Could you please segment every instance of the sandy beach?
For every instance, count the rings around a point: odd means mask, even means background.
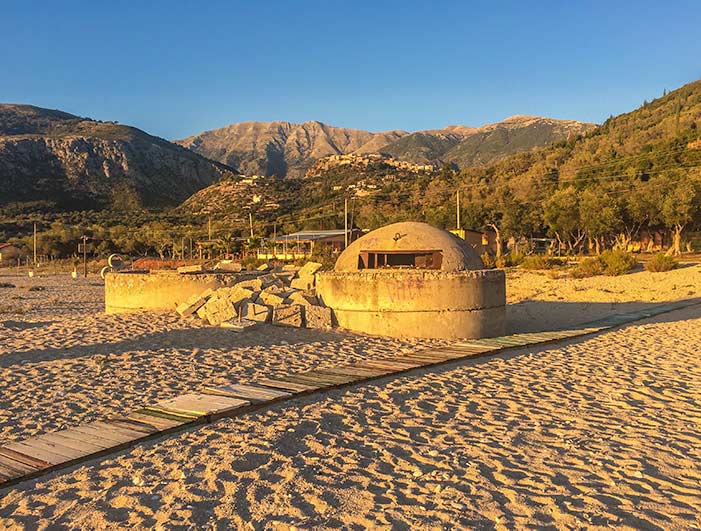
[[[0,491],[0,525],[5,528],[92,528],[148,527],[285,529],[330,528],[601,528],[690,529],[701,525],[701,306],[695,306],[591,336],[447,365],[284,403],[264,411],[191,429]],[[442,342],[393,339],[265,326],[244,334],[206,326],[198,319],[181,319],[173,312],[108,316],[103,313],[103,286],[97,277],[75,280],[65,275],[30,279],[5,274],[0,280],[16,287],[0,289],[0,441],[11,441],[89,421],[207,385],[251,379],[419,349]],[[669,273],[638,272],[620,277],[554,278],[543,272],[512,271],[507,274],[508,328],[511,333],[566,327],[668,301],[701,298],[701,265],[687,265]]]

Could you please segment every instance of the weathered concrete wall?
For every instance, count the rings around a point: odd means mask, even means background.
[[[174,271],[161,271],[156,273],[132,272],[108,273],[105,278],[105,309],[107,314],[151,310],[174,310],[177,305],[192,296],[200,293],[209,288],[217,288],[231,285],[243,278],[239,275],[228,273],[214,273],[180,274]]]
[[[377,270],[376,271],[343,273],[338,272],[322,273],[317,276],[317,291],[324,304],[333,308],[339,326],[364,333],[397,337],[414,337],[451,339],[485,337],[503,335],[505,326],[505,276],[502,270],[484,270],[453,272],[427,271]]]

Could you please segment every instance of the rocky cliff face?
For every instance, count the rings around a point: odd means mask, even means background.
[[[215,182],[225,175],[234,175],[234,171],[222,164],[208,160],[190,151],[131,127],[81,118],[65,113],[21,105],[0,105],[0,204],[41,200],[54,204],[57,208],[82,209],[102,208],[118,204],[125,206],[156,206],[177,204],[193,193]]]
[[[380,147],[406,134],[401,131],[378,133],[335,127],[314,121],[297,124],[281,122],[247,122],[234,124],[223,128],[205,132],[176,142],[202,155],[239,169],[241,173],[249,175],[269,175],[299,177],[317,160],[330,155],[343,154],[365,149],[365,152],[376,151],[375,147]]]
[[[476,128],[461,126],[450,126],[443,129],[414,132],[392,131],[377,133],[329,126],[319,122],[307,122],[300,124],[285,122],[245,122],[202,133],[176,142],[202,155],[239,168],[241,173],[299,177],[319,159],[332,155],[384,153],[397,159],[419,164],[439,164],[452,163],[462,167],[486,163],[515,152],[534,148],[590,130],[595,125],[572,121],[555,120],[546,118],[517,116],[498,123]]]

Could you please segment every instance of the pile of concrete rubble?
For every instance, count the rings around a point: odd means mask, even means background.
[[[254,272],[247,272],[231,285],[215,289],[209,289],[188,299],[177,307],[177,312],[184,317],[196,315],[211,325],[243,330],[262,322],[270,322],[276,325],[322,329],[328,329],[333,326],[331,309],[326,307],[319,301],[315,291],[315,275],[323,265],[315,262],[309,262],[301,268],[286,266],[275,268],[264,264]],[[199,266],[188,266],[177,269],[183,274],[200,272]],[[232,271],[241,271],[240,267],[223,264],[229,267],[221,267],[216,269]]]

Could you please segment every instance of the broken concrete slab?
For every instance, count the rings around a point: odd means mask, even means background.
[[[305,306],[305,319],[307,328],[320,329],[331,329],[333,326],[333,316],[332,309],[327,307],[312,305]]]
[[[210,296],[215,292],[210,288],[201,293],[192,296],[182,303],[177,306],[176,310],[181,317],[187,317],[192,315],[202,306],[206,303]]]
[[[243,332],[251,329],[257,327],[258,323],[252,320],[244,319],[232,319],[227,321],[220,323],[220,327],[230,329],[236,332]]]
[[[263,275],[258,278],[261,280],[263,289],[267,289],[271,287],[276,287],[281,288],[285,287],[285,282],[275,274],[270,273],[270,274]]]
[[[276,325],[296,327],[302,327],[304,320],[304,309],[303,305],[293,304],[291,305],[279,305],[274,307],[273,312],[272,322]]]
[[[323,266],[321,263],[315,262],[307,262],[297,273],[298,277],[312,276],[318,272]]]
[[[261,322],[269,322],[271,319],[273,310],[271,306],[249,302],[243,307],[242,316],[250,320]]]
[[[244,288],[249,288],[255,291],[259,291],[263,289],[263,281],[259,278],[250,279],[239,281],[233,285]]]
[[[262,264],[255,269],[258,271],[269,271],[274,268],[272,266],[272,265],[268,263],[264,263],[266,264]]]
[[[221,288],[215,291],[214,295],[228,299],[234,306],[238,308],[242,302],[247,301],[251,298],[254,292],[253,290],[247,287],[243,287],[238,284],[230,287]]]
[[[319,305],[319,302],[313,291],[296,291],[288,296],[288,298],[292,303],[296,303],[301,304],[305,306],[314,305]]]
[[[229,298],[218,296],[215,292],[204,305],[197,310],[197,315],[211,325],[217,325],[224,321],[237,317],[237,311],[232,302],[227,299]]]
[[[223,260],[219,262],[214,266],[214,270],[218,270],[230,272],[240,272],[244,269],[241,263],[228,260]]]
[[[181,274],[194,273],[202,272],[206,269],[201,265],[189,265],[187,266],[181,266],[177,268],[177,273]]]
[[[302,277],[296,278],[291,281],[290,286],[293,288],[305,291],[309,290],[313,288],[315,284],[314,276],[306,276]]]
[[[264,290],[258,295],[258,300],[264,304],[272,306],[282,305],[286,296],[268,290]]]

